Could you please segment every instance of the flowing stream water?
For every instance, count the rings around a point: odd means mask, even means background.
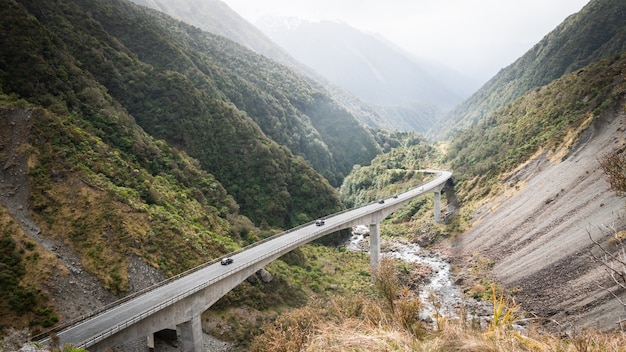
[[[455,317],[464,299],[463,294],[458,286],[454,284],[454,280],[449,263],[438,255],[422,249],[419,245],[400,240],[383,240],[381,243],[381,256],[386,257],[397,258],[409,262],[414,262],[426,265],[431,268],[431,272],[430,279],[420,287],[420,297],[424,305],[425,309],[423,313],[423,318],[429,317],[434,319],[437,312],[446,317]],[[346,246],[347,250],[369,252],[369,244],[363,242],[370,242],[364,239],[370,234],[368,226],[358,226],[353,229],[353,234]]]

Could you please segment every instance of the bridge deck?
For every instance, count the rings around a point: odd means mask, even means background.
[[[77,346],[88,347],[112,335],[168,306],[204,289],[226,277],[239,272],[270,256],[278,257],[300,246],[330,233],[359,224],[372,224],[383,219],[391,213],[412,199],[434,190],[438,191],[453,174],[448,171],[427,170],[433,173],[437,173],[438,177],[412,190],[400,194],[395,198],[386,199],[383,204],[374,203],[325,217],[325,225],[317,226],[312,222],[286,232],[260,244],[254,245],[233,255],[234,263],[224,266],[218,262],[191,273],[178,279],[157,287],[142,295],[114,307],[66,329],[58,333],[61,343],[72,343]]]

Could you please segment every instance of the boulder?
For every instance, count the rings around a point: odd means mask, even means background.
[[[270,283],[273,279],[273,277],[271,273],[264,269],[260,269],[257,273],[260,277],[263,283]]]

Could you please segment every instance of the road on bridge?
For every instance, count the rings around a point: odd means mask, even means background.
[[[422,172],[434,173],[439,175],[432,180],[416,188],[387,199],[381,204],[376,202],[357,208],[345,211],[325,217],[325,225],[317,226],[312,222],[280,235],[268,241],[259,244],[232,255],[233,263],[229,265],[221,265],[219,261],[168,283],[155,288],[142,295],[114,307],[57,333],[62,344],[69,342],[76,346],[90,346],[106,336],[122,329],[139,316],[148,317],[150,312],[154,312],[156,307],[164,307],[198,291],[200,287],[204,288],[215,282],[244,269],[273,253],[290,250],[327,234],[343,228],[353,220],[381,210],[387,207],[392,207],[435,189],[445,183],[452,175],[451,171],[428,170]]]

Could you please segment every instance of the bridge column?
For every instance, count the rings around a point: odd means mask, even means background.
[[[372,270],[378,267],[380,262],[380,223],[379,223],[369,225],[370,245],[370,264]]]
[[[154,333],[151,333],[147,335],[147,345],[148,351],[154,351],[155,346],[154,339]]]
[[[190,321],[185,322],[176,326],[178,343],[181,352],[187,352],[202,351],[203,345],[203,339],[201,323],[201,319],[200,314],[196,316],[192,317]]]
[[[441,193],[440,189],[439,189],[434,192],[434,218],[435,222],[440,222],[441,220],[440,213],[441,215]]]

